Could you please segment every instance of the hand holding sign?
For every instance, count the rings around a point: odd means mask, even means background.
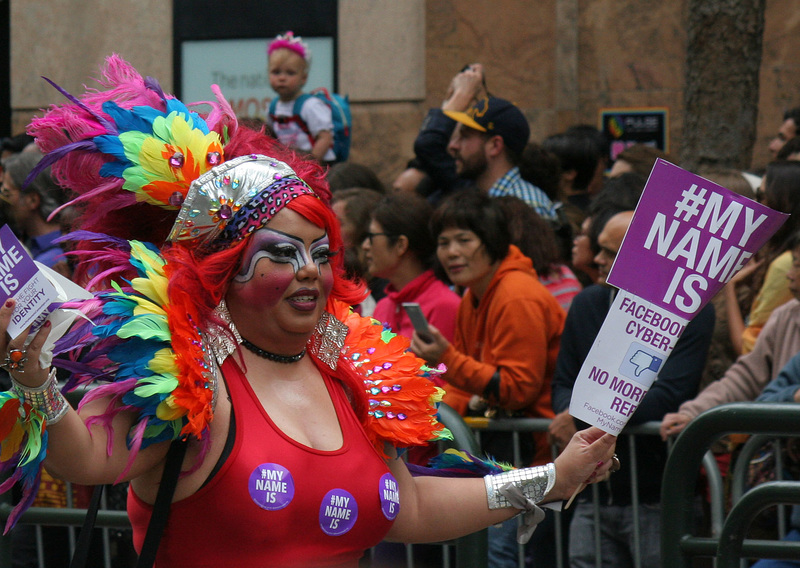
[[[641,403],[689,322],[719,290],[749,261],[752,256],[783,223],[786,216],[662,160],[657,160],[607,279],[607,283],[620,288],[575,382],[569,412],[577,418],[613,434],[618,434]]]

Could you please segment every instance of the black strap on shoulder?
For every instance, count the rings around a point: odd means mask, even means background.
[[[171,443],[166,460],[159,488],[139,558],[137,564],[137,568],[149,568],[153,565],[160,540],[167,523],[169,511],[188,443],[184,440],[176,440]]]
[[[169,510],[177,483],[187,446],[187,441],[176,440],[171,443],[167,456],[159,488],[137,566],[137,568],[148,568],[152,567],[161,537],[167,521]],[[69,568],[84,568],[87,564],[93,531],[105,485],[97,485],[94,489],[91,500]]]
[[[84,522],[82,526],[73,556],[70,564],[70,568],[82,568],[86,566],[91,542],[93,529],[95,524],[104,488],[104,485],[96,485],[94,489]]]

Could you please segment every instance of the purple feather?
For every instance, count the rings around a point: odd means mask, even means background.
[[[118,483],[125,480],[125,477],[128,473],[141,447],[144,434],[144,432],[148,424],[146,420],[142,420],[129,431],[129,447],[130,453],[129,458],[125,467],[118,477],[115,483]]]
[[[118,131],[113,123],[108,120],[91,109],[77,98],[46,77],[41,77],[51,85],[69,100],[94,117],[105,129],[109,134],[118,135]]]
[[[4,493],[13,486],[15,485],[15,483],[21,479],[23,475],[22,467],[18,467],[13,471],[15,472],[0,485],[0,493]]]
[[[38,492],[41,475],[41,468],[40,468],[32,487],[24,487],[22,498],[13,509],[7,520],[3,534],[6,535],[15,525],[21,514],[29,508],[35,499]],[[5,492],[19,480],[22,476],[22,467],[16,469],[13,475],[0,485],[0,492]]]
[[[406,463],[407,467],[412,476],[417,477],[421,477],[425,476],[430,477],[467,477],[471,478],[476,477],[482,477],[482,476],[466,469],[461,470],[455,469],[438,469],[430,468],[410,463]]]
[[[154,77],[147,76],[144,81],[145,86],[152,91],[156,93],[160,97],[162,101],[166,102],[166,96],[162,89],[160,84]]]
[[[84,140],[65,145],[50,152],[42,157],[42,158],[31,171],[25,179],[23,183],[23,189],[27,187],[42,171],[56,162],[72,151],[83,150],[93,152],[99,151],[93,141],[89,140]]]
[[[76,230],[57,238],[54,242],[61,243],[67,241],[81,241],[113,244],[118,249],[130,251],[130,244],[128,240],[105,234],[82,230]]]

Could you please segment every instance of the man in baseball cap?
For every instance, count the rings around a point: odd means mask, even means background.
[[[551,201],[541,189],[521,178],[518,166],[523,151],[528,142],[530,131],[527,120],[518,107],[504,99],[487,95],[480,98],[465,111],[443,110],[446,116],[457,122],[447,149],[455,159],[456,171],[459,177],[471,180],[481,189],[488,192],[490,196],[514,195],[532,206],[543,218],[552,220],[557,217]]]
[[[512,102],[496,97],[484,97],[476,102],[471,108],[464,112],[452,111],[443,111],[447,116],[466,126],[491,136],[498,135],[502,137],[507,148],[518,155],[522,153],[529,139],[530,131],[528,123],[521,111]]]

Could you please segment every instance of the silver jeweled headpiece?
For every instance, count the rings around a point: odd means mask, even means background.
[[[253,154],[229,160],[200,176],[192,183],[176,220],[168,237],[168,241],[195,241],[198,245],[211,243],[220,244],[237,241],[262,227],[291,200],[300,195],[315,195],[313,191],[286,163],[267,156]]]

